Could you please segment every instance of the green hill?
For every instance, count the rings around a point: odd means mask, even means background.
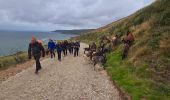
[[[87,34],[80,36],[74,39],[86,42],[94,41],[98,43],[100,37],[104,35],[111,36],[117,34],[122,38],[128,30],[131,30],[135,37],[135,42],[131,48],[130,48],[128,56],[125,60],[121,61],[121,52],[123,44],[122,43],[118,46],[117,46],[115,51],[107,55],[107,62],[105,66],[109,74],[118,86],[134,100],[146,99],[149,100],[170,100],[170,38],[170,0],[157,0],[152,4],[138,11],[132,15],[112,23],[108,25],[92,31]]]

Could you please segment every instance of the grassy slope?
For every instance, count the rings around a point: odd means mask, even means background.
[[[99,38],[103,35],[112,35],[117,34],[121,36],[125,35],[126,32],[129,28],[135,36],[135,42],[131,48],[127,59],[122,61],[121,58],[121,54],[122,44],[120,44],[114,52],[108,54],[108,60],[106,64],[107,70],[109,74],[113,79],[121,88],[123,90],[130,95],[133,100],[138,100],[144,98],[154,100],[168,100],[170,97],[170,52],[170,13],[170,0],[157,0],[156,2],[149,6],[145,8],[140,10],[134,14],[130,16],[115,22],[91,32],[89,34],[78,37],[75,39],[87,42],[94,41],[98,42]]]
[[[0,70],[2,70],[6,69],[12,65],[14,65],[25,62],[26,61],[28,61],[28,57],[26,52],[18,52],[20,53],[16,53],[16,54],[3,57],[0,57]]]
[[[28,58],[28,53],[26,52],[19,51],[21,52],[15,53],[15,54],[2,57],[0,57],[0,70],[4,70],[10,68],[11,66],[23,63],[30,60]],[[47,49],[47,45],[44,45],[44,48]]]

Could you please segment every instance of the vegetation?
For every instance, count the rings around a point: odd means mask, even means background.
[[[26,61],[28,61],[28,57],[26,52],[19,52],[13,55],[2,57],[0,57],[0,70],[3,70],[8,68],[9,66],[14,65],[25,62]]]
[[[129,29],[135,36],[135,42],[132,46],[129,51],[128,58],[122,61],[121,56],[122,44],[118,45],[116,50],[109,54],[107,58],[108,60],[105,66],[109,74],[116,83],[120,88],[131,96],[132,100],[148,99],[151,100],[168,100],[170,97],[170,84],[169,86],[170,80],[170,38],[169,40],[170,34],[170,0],[158,0],[147,7],[140,10],[132,15],[112,23],[108,25],[92,31],[73,39],[84,41],[82,42],[88,42],[95,41],[97,44],[100,38],[100,37],[104,35],[111,36],[117,34],[122,38]]]

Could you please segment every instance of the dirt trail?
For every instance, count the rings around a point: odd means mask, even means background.
[[[57,58],[53,59],[48,58],[43,60],[41,63],[43,68],[42,69],[37,76],[34,73],[35,65],[11,77],[5,81],[3,81],[0,85],[0,100],[120,100],[119,94],[115,87],[113,86],[111,81],[109,80],[107,76],[102,74],[97,71],[94,71],[93,67],[89,62],[87,58],[83,56],[83,49],[86,45],[85,44],[81,44],[80,56],[75,58],[71,55],[62,58],[62,62],[57,62]]]

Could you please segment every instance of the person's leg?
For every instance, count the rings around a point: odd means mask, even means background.
[[[55,53],[53,49],[53,55],[55,59]]]
[[[76,48],[76,56],[78,56],[78,48]]]
[[[67,55],[67,48],[66,50],[66,57]]]
[[[75,51],[76,51],[76,57],[77,55],[77,47]]]
[[[71,55],[71,48],[69,48],[69,52]]]
[[[64,56],[66,56],[66,49],[64,49]]]
[[[36,65],[35,73],[37,74],[38,70],[38,66],[37,68],[38,64],[37,59],[34,55],[34,58]]]
[[[127,54],[127,52],[128,51],[124,50],[122,56],[122,60],[126,58]]]
[[[36,69],[35,73],[38,74],[38,72],[41,68],[41,65],[39,59],[40,61],[40,56],[35,56],[34,59],[35,57],[36,65]]]
[[[79,54],[79,48],[77,48],[77,57]]]
[[[74,58],[76,55],[76,49],[74,49]]]
[[[51,48],[50,51],[51,58],[53,58],[53,54]]]
[[[61,52],[59,52],[59,61],[61,61]]]
[[[65,50],[63,48],[63,54],[65,57]]]
[[[59,51],[57,51],[58,59],[59,61],[60,56],[59,55]]]
[[[71,47],[71,54],[73,54],[73,47]]]
[[[122,57],[122,61],[125,57],[125,54],[123,52]]]

